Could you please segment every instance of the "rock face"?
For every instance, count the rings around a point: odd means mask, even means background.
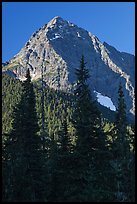
[[[91,90],[95,90],[105,96],[108,96],[112,100],[114,105],[117,107],[117,97],[118,87],[121,80],[122,85],[123,85],[127,108],[127,112],[129,117],[133,119],[135,112],[135,98],[134,91],[135,77],[134,69],[135,71],[134,55],[128,54],[129,53],[120,52],[105,42],[101,43],[97,37],[91,33],[57,16],[51,20],[48,24],[46,24],[32,35],[30,39],[16,56],[12,59],[4,66],[3,70],[9,69],[13,71],[19,79],[24,80],[24,76],[27,68],[30,68],[31,77],[34,80],[41,78],[41,66],[45,67],[44,68],[44,79],[47,84],[51,87],[55,89],[59,89],[67,91],[71,91],[76,80],[75,75],[75,68],[79,68],[79,62],[82,55],[83,54],[87,63],[86,66],[89,69],[91,77],[90,78],[89,83]]]

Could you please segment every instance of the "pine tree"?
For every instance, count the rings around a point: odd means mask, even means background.
[[[58,133],[58,140],[54,140],[56,139],[53,137],[52,138],[52,142],[50,151],[49,164],[49,168],[50,176],[49,174],[50,180],[50,193],[48,201],[57,202],[64,202],[69,201],[71,190],[71,183],[70,185],[71,178],[70,171],[71,167],[72,147],[70,139],[68,132],[67,122],[65,117],[61,126],[61,128],[59,132]]]
[[[76,135],[77,139],[75,151],[75,169],[74,173],[75,180],[74,193],[75,191],[74,201],[80,202],[81,201],[95,201],[97,197],[99,197],[100,191],[97,195],[97,191],[99,190],[99,179],[103,178],[103,176],[99,178],[96,174],[103,174],[102,170],[106,163],[105,160],[107,149],[106,146],[105,135],[103,132],[101,125],[101,116],[93,100],[87,83],[89,78],[89,73],[87,68],[85,67],[84,56],[82,56],[80,63],[80,68],[76,70],[77,79],[77,83],[75,91],[76,101],[75,106],[75,110],[73,116],[73,123],[76,130]],[[104,160],[102,160],[102,156],[103,158]]]
[[[123,135],[126,135],[127,129],[127,125],[126,110],[126,106],[125,102],[124,95],[122,88],[122,84],[120,82],[118,93],[118,106],[116,114],[116,118],[115,122],[117,130],[117,134],[119,134],[122,136],[117,139],[120,139],[124,140],[127,138]]]
[[[48,197],[48,202],[57,202],[58,200],[58,185],[60,181],[59,179],[58,172],[58,147],[57,142],[54,138],[54,135],[52,135],[51,142],[51,144],[49,152],[48,169],[49,184],[48,188],[49,187],[48,195],[47,199]]]
[[[115,125],[113,139],[114,137],[113,146],[112,144],[113,159],[111,163],[112,163],[113,169],[113,177],[115,185],[114,184],[115,190],[114,188],[116,202],[117,201],[124,202],[129,202],[130,200],[130,191],[128,190],[132,188],[130,178],[131,180],[131,175],[130,177],[132,167],[130,166],[132,159],[129,142],[129,135],[127,129],[126,109],[125,101],[121,83],[120,83],[118,91],[118,107],[116,113]]]
[[[42,174],[43,176],[42,168],[43,164],[41,154],[41,141],[37,134],[39,128],[37,122],[37,117],[35,109],[35,97],[33,89],[33,84],[31,83],[31,79],[29,70],[28,68],[26,75],[26,79],[23,83],[23,92],[20,103],[15,107],[14,113],[13,124],[12,123],[13,128],[5,145],[5,155],[7,155],[6,168],[8,170],[6,175],[8,182],[8,186],[6,186],[6,195],[7,201],[19,201],[32,202],[37,201],[41,201],[41,199],[44,199],[43,196],[44,191],[42,187]]]
[[[72,178],[72,168],[73,150],[73,146],[71,143],[70,134],[69,136],[68,130],[68,126],[67,122],[66,113],[65,115],[61,129],[59,133],[59,146],[58,155],[59,173],[60,180],[59,187],[60,185],[59,192],[59,201],[63,202],[67,202],[70,201],[71,197],[71,188],[72,182],[71,184]]]

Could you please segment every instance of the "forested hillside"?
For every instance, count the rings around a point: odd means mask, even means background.
[[[87,82],[89,78],[89,73],[85,66],[84,58],[82,56],[79,69],[76,70],[77,84],[73,94],[68,94],[62,91],[51,89],[44,83],[44,102],[42,96],[42,90],[41,81],[39,80],[32,83],[29,68],[26,74],[26,80],[22,82],[5,74],[2,77],[2,143],[3,201],[14,202],[74,202],[135,202],[135,169],[134,156],[135,152],[134,147],[134,126],[127,123],[126,115],[126,109],[124,96],[121,83],[119,86],[119,90],[117,94],[118,100],[118,108],[115,115],[111,115],[111,111],[100,106],[92,97]],[[44,129],[43,126],[43,117],[44,119]],[[44,109],[41,105],[44,104]]]

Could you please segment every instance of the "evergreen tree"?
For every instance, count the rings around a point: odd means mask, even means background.
[[[59,187],[59,201],[63,202],[67,202],[70,201],[71,197],[71,193],[72,177],[73,176],[72,172],[72,168],[73,150],[73,146],[71,143],[70,134],[69,136],[68,130],[68,126],[67,122],[66,113],[65,115],[61,129],[59,133],[59,146],[58,155],[59,173],[60,180]]]
[[[116,116],[114,132],[113,139],[114,137],[113,146],[112,144],[113,159],[111,163],[113,168],[113,177],[115,185],[114,186],[115,197],[116,201],[125,202],[131,201],[130,200],[130,193],[129,189],[131,189],[133,184],[131,184],[131,169],[133,170],[131,163],[132,159],[132,156],[130,150],[129,139],[129,135],[127,129],[126,109],[125,101],[121,83],[120,83],[118,91],[118,107],[116,112]]]
[[[50,172],[50,192],[49,201],[56,202],[64,202],[69,201],[71,192],[71,165],[72,151],[72,147],[68,131],[67,122],[65,117],[62,124],[61,129],[58,133],[58,139],[56,142],[54,138],[52,141],[51,151],[49,160]]]
[[[85,201],[95,201],[98,196],[97,192],[99,188],[99,179],[103,178],[103,176],[99,178],[96,174],[103,174],[102,170],[105,165],[105,159],[107,150],[106,147],[105,135],[103,132],[101,125],[101,117],[99,112],[91,96],[90,90],[87,83],[89,77],[89,73],[87,68],[85,67],[84,56],[82,56],[80,63],[80,69],[76,69],[77,81],[77,85],[75,91],[76,101],[75,106],[75,110],[73,116],[73,123],[76,130],[76,135],[77,139],[75,151],[75,169],[74,173],[75,175],[74,198],[76,202]],[[104,160],[102,162],[102,156]]]
[[[49,186],[48,196],[47,199],[48,197],[48,202],[57,202],[58,200],[58,187],[60,180],[59,181],[58,168],[58,149],[57,142],[58,141],[54,140],[54,134],[51,139],[51,146],[49,152],[48,168]]]
[[[117,139],[122,139],[122,140],[124,139],[125,141],[126,137],[125,137],[127,130],[127,125],[126,110],[126,106],[125,102],[124,95],[122,88],[122,84],[120,82],[118,93],[118,107],[116,113],[116,118],[115,122],[118,136],[119,135],[121,135],[121,137],[117,137]]]
[[[31,83],[31,79],[29,70],[28,68],[26,75],[26,79],[23,83],[23,92],[20,103],[15,108],[14,112],[13,125],[12,123],[13,128],[9,136],[5,145],[5,150],[4,155],[6,155],[6,169],[7,175],[5,175],[8,181],[8,185],[5,189],[5,194],[6,201],[12,202],[13,201],[17,201],[17,202],[21,201],[29,202],[40,201],[44,199],[43,197],[44,191],[42,187],[42,179],[43,171],[42,173],[43,166],[41,154],[41,141],[37,134],[39,128],[37,122],[37,117],[35,109],[35,97],[33,89],[33,84]]]

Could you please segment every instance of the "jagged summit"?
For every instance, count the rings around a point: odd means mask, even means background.
[[[55,23],[53,22],[58,22],[61,21],[59,22],[63,21],[61,22],[66,21],[64,19],[59,16],[57,16],[53,17],[50,21],[51,22]]]
[[[56,16],[52,19],[51,19],[47,25],[47,27],[51,27],[58,23],[64,23],[64,21],[61,17],[57,16]]]
[[[63,20],[60,16],[57,16],[53,17],[53,19],[51,21],[54,19],[62,19]]]
[[[74,25],[73,23],[71,23],[70,21],[68,21],[59,16],[56,16],[49,21],[48,24],[56,24],[57,23],[57,24],[66,24],[66,23],[70,25],[72,25],[73,24]],[[76,25],[75,26],[76,26]]]
[[[90,32],[81,28],[74,24],[70,22],[65,20],[58,16],[56,16],[48,22],[32,35],[28,41],[18,54],[7,63],[3,65],[3,70],[9,69],[21,80],[25,79],[25,74],[28,67],[30,70],[31,76],[33,80],[41,78],[41,66],[45,66],[44,75],[44,79],[47,85],[55,89],[59,89],[67,91],[71,91],[76,80],[75,75],[75,69],[79,67],[79,62],[82,55],[85,55],[85,60],[91,76],[89,83],[91,90],[98,92],[105,96],[107,96],[111,99],[115,106],[117,106],[117,93],[120,80],[124,88],[124,93],[126,100],[128,113],[134,115],[135,107],[135,102],[134,87],[135,81],[134,74],[135,67],[134,56],[124,52],[120,52],[112,46],[106,43],[107,42],[102,43],[97,37]]]

